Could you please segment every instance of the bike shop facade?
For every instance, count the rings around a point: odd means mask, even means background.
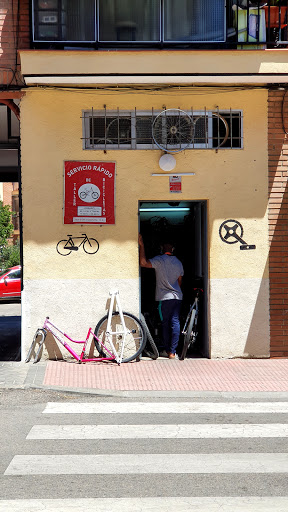
[[[142,229],[149,247],[149,221],[164,218],[179,224],[178,255],[185,259],[184,269],[188,279],[185,290],[188,302],[193,298],[193,285],[202,278],[205,330],[202,357],[269,357],[269,325],[268,222],[267,73],[260,73],[261,68],[269,71],[269,80],[279,80],[278,70],[283,73],[283,57],[276,59],[272,52],[152,51],[118,52],[48,51],[21,51],[22,72],[27,86],[21,102],[21,134],[24,262],[23,319],[23,352],[27,350],[36,328],[41,326],[46,315],[80,338],[105,312],[109,289],[119,288],[123,309],[139,315],[141,306],[141,286],[138,256],[138,230]],[[182,151],[171,154],[159,148],[151,138],[151,120],[170,110],[186,113],[193,121],[194,141]],[[80,238],[83,232],[100,243],[97,254],[87,254],[82,247],[68,255],[61,255],[56,249],[57,243],[71,235]],[[106,204],[97,223],[91,222],[89,210],[97,201],[84,202],[73,214],[73,201],[81,186],[87,196],[98,188],[103,199],[103,181],[106,185]],[[130,135],[139,117],[146,128],[136,140]],[[229,126],[229,138],[220,146],[226,134],[224,118]],[[193,220],[184,227],[188,210]],[[173,70],[173,76],[166,71]]]

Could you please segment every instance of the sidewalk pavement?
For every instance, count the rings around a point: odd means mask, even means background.
[[[74,360],[42,361],[36,363],[0,362],[0,389],[21,388],[37,388],[104,395],[133,396],[149,395],[188,396],[205,392],[212,393],[259,393],[282,393],[286,398],[288,391],[288,359],[187,359],[183,361],[159,358],[155,361],[144,358],[137,362],[124,363],[119,366],[111,362],[104,362],[77,364]]]

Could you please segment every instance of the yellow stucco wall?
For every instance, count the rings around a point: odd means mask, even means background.
[[[117,284],[123,291],[122,300],[124,307],[138,313],[139,272],[137,235],[138,229],[138,200],[175,200],[175,195],[169,193],[168,178],[152,177],[150,173],[161,172],[158,164],[161,150],[113,151],[87,151],[82,149],[82,111],[88,109],[102,109],[105,103],[108,110],[134,110],[161,110],[164,104],[167,108],[195,109],[234,109],[243,111],[244,149],[200,150],[185,151],[176,155],[177,165],[173,172],[195,172],[195,176],[183,176],[181,200],[197,200],[204,199],[208,201],[209,309],[209,328],[212,357],[253,356],[267,356],[269,352],[269,328],[267,259],[268,255],[267,200],[267,90],[182,89],[167,92],[123,91],[27,89],[21,101],[21,142],[23,210],[24,274],[23,312],[24,352],[30,343],[32,334],[48,314],[64,327],[69,323],[74,334],[80,336],[104,314],[104,307],[110,284]],[[114,226],[63,226],[63,164],[64,160],[116,161],[116,222]],[[84,232],[100,241],[100,250],[94,258],[81,251],[68,257],[60,257],[56,251],[56,243],[70,233],[75,235]],[[239,244],[227,245],[219,239],[219,225],[228,218],[236,219],[243,224],[245,242],[257,245],[255,251],[239,251]],[[227,325],[227,313],[231,318],[231,325]]]
[[[287,59],[288,50],[285,48],[268,50],[206,50],[163,50],[144,50],[108,51],[86,52],[74,50],[62,52],[55,50],[21,50],[21,67],[23,75],[29,77],[29,81],[33,82],[33,76],[57,75],[61,76],[78,74],[79,83],[86,74],[94,75],[127,74],[131,75],[148,73],[158,75],[174,75],[176,81],[178,80],[177,76],[191,74],[193,79],[194,74],[205,74],[209,82],[208,75],[214,75],[214,81],[217,75],[223,75],[221,81],[229,80],[228,74],[258,75],[263,73],[277,76],[287,73],[288,66]],[[241,76],[238,77],[242,83]]]

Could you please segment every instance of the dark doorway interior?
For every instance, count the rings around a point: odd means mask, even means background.
[[[184,275],[182,288],[183,294],[183,299],[181,315],[181,329],[194,297],[194,288],[199,287],[203,289],[200,306],[199,327],[199,332],[197,341],[188,351],[187,357],[209,357],[207,310],[207,274],[208,270],[207,257],[207,208],[206,201],[177,201],[166,202],[144,201],[139,203],[140,231],[143,237],[147,260],[161,252],[161,242],[166,238],[172,239],[175,246],[174,254],[181,260],[184,268]],[[153,269],[141,268],[140,282],[141,292],[141,310],[149,324],[151,332],[161,352],[161,323],[156,302],[154,298],[155,286],[155,273]],[[180,352],[183,344],[183,340],[181,335],[178,350]]]

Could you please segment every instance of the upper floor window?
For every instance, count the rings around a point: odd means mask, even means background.
[[[55,42],[120,43],[206,42],[225,41],[225,0],[32,0],[33,6],[33,42]]]
[[[99,0],[99,41],[108,42],[161,42],[160,23],[161,18],[160,7],[160,0]]]
[[[32,30],[34,43],[76,46],[80,45],[103,46],[161,46],[181,45],[185,47],[216,44],[227,47],[234,47],[255,44],[259,47],[288,45],[288,0],[232,0],[32,0],[33,25]]]
[[[95,42],[95,0],[33,0],[33,40],[41,42]]]
[[[225,25],[224,21],[225,11],[225,2],[222,0],[196,0],[192,1],[186,0],[164,0],[164,29],[163,40],[166,42],[206,42],[225,41]]]

